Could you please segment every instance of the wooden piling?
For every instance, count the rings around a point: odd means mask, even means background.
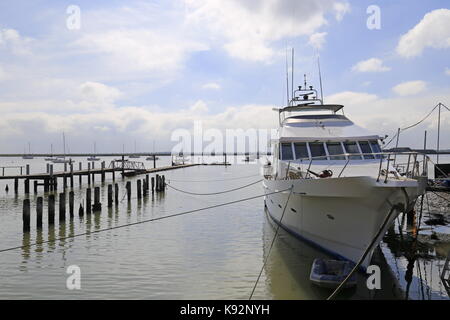
[[[160,177],[157,173],[156,175],[156,187],[155,185],[156,192],[159,192],[160,190]]]
[[[78,212],[79,216],[79,217],[83,217],[84,215],[84,209],[81,203],[80,204]]]
[[[115,200],[115,204],[118,205],[119,201],[119,187],[117,183],[115,183],[115,188],[114,192]]]
[[[63,191],[65,191],[67,187],[67,178],[66,174],[64,174],[63,179]]]
[[[79,184],[81,188],[82,185],[82,174],[80,174],[79,177]],[[79,171],[82,171],[82,164],[83,163],[79,162]]]
[[[104,160],[101,164],[101,181],[104,182],[105,182],[105,162]]]
[[[153,167],[156,168],[156,154],[154,154],[153,161]]]
[[[74,216],[74,191],[70,191],[69,194],[69,212],[70,218],[73,218]]]
[[[49,225],[53,225],[54,223],[55,217],[54,219],[55,213],[55,198],[54,194],[50,194],[48,198],[48,223]]]
[[[49,190],[49,179],[44,179],[44,192],[48,192]]]
[[[46,165],[46,172],[49,173],[50,173],[50,165],[48,162]]]
[[[94,192],[94,199],[93,212],[96,212],[101,211],[100,194],[100,187],[95,187]]]
[[[59,194],[59,221],[65,221],[66,209],[66,197],[64,192],[63,192]]]
[[[30,193],[29,190],[29,184],[30,180],[29,179],[25,179],[24,184],[24,192],[25,194],[29,194]]]
[[[37,228],[42,228],[43,207],[43,197],[39,197],[37,198],[36,211],[36,224]]]
[[[130,201],[131,199],[131,183],[129,180],[126,184],[127,194],[127,200]]]
[[[145,178],[145,194],[148,194],[149,190],[149,175],[147,174]]]
[[[19,194],[18,193],[19,180],[20,179],[16,178],[14,180],[14,190],[15,194]]]
[[[34,180],[34,187],[33,185],[34,189],[34,190],[35,195],[38,191],[38,181],[36,180]]]
[[[74,164],[70,163],[70,185],[72,189],[74,188],[73,169],[73,165]]]
[[[122,172],[121,170],[122,174],[122,177],[124,180],[125,176],[125,172],[124,168],[125,162],[124,164],[125,158],[124,160],[124,155],[122,155],[122,159],[120,160],[122,160],[121,165],[122,163]]]
[[[111,208],[113,205],[113,188],[111,184],[109,184],[108,187],[108,208]]]
[[[28,164],[26,164],[26,175],[30,175],[30,165]]]
[[[154,193],[155,187],[155,177],[151,177],[151,189],[152,193]]]
[[[113,168],[112,175],[112,179],[114,183],[115,179],[115,163],[113,160],[112,165],[112,170]]]
[[[137,198],[140,199],[142,198],[141,180],[139,178],[137,181]]]
[[[165,175],[162,175],[161,184],[161,191],[164,192],[165,192],[165,186],[166,188],[165,181]]]
[[[23,202],[23,217],[22,215],[23,221],[23,232],[29,232],[30,230],[30,200],[28,199],[24,199]]]
[[[90,187],[91,183],[91,177],[90,173],[91,165],[92,164],[88,163],[88,175],[87,173],[88,179],[88,184]],[[86,210],[88,210],[87,206],[86,205]]]
[[[91,194],[92,196],[91,188],[87,188],[86,191],[86,214],[90,214],[91,212]]]

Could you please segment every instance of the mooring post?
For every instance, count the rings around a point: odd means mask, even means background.
[[[116,206],[119,202],[119,187],[117,183],[115,183],[115,191],[114,189],[115,202]]]
[[[44,192],[48,192],[49,190],[49,180],[50,179],[46,178],[44,180]]]
[[[28,164],[26,164],[26,175],[30,175],[30,165]]]
[[[108,208],[111,208],[113,204],[113,198],[112,200],[113,194],[113,189],[111,184],[109,184],[108,187]]]
[[[69,212],[70,218],[73,218],[74,216],[74,191],[70,191],[69,194]]]
[[[55,191],[57,191],[57,187],[58,183],[57,177],[56,175],[53,179],[54,192]]]
[[[65,191],[67,187],[67,179],[66,172],[64,172],[63,179],[63,191]]]
[[[124,172],[125,172],[124,168],[125,170],[124,166],[125,166],[124,160],[125,162],[124,155],[122,155],[122,163],[121,161],[122,165],[122,176],[123,180],[125,177]]]
[[[50,164],[49,170],[50,180],[49,178],[50,186],[50,190],[54,190],[55,189],[53,175],[53,164]]]
[[[93,167],[92,178],[92,184],[95,184],[95,172]]]
[[[96,212],[101,211],[100,194],[100,187],[95,187],[94,192],[94,199],[93,212]]]
[[[86,191],[86,214],[90,214],[91,212],[91,194],[92,196],[91,188],[87,188]]]
[[[104,182],[105,182],[105,162],[104,160],[101,164],[101,181]]]
[[[127,194],[127,200],[130,201],[131,199],[131,183],[129,180],[126,184]]]
[[[148,173],[145,177],[144,184],[145,188],[144,186],[144,195],[147,195],[149,190],[149,176]]]
[[[112,161],[112,179],[114,183],[115,181],[115,163],[116,162]]]
[[[48,162],[46,165],[46,173],[50,173],[50,165]]]
[[[151,177],[151,189],[152,193],[154,193],[155,187],[155,177]]]
[[[66,207],[65,203],[66,197],[65,192],[63,192],[59,194],[59,221],[65,221]]]
[[[54,194],[50,194],[48,198],[48,223],[49,225],[53,225],[54,224],[55,208],[55,198]]]
[[[156,154],[154,154],[153,161],[153,167],[156,168]]]
[[[74,187],[73,171],[73,164],[71,161],[70,166],[70,183],[72,190]]]
[[[82,168],[82,164],[83,163],[79,162],[79,172],[80,170],[79,179],[79,184],[81,188],[82,185],[82,173],[81,175]]]
[[[90,187],[91,183],[91,174],[90,176],[91,165],[92,164],[88,163],[88,175],[87,173],[88,179],[88,184]],[[87,207],[86,210],[88,210]]]
[[[139,178],[137,181],[137,198],[140,199],[142,198],[141,181]]]
[[[30,230],[30,200],[28,199],[24,199],[23,202],[23,232],[29,232]]]
[[[64,173],[67,172],[67,164],[65,161],[64,166]]]
[[[156,192],[159,192],[160,190],[160,177],[157,173],[156,175]]]
[[[24,192],[25,194],[29,194],[29,184],[30,180],[29,179],[25,179],[24,182]]]
[[[36,180],[34,180],[34,193],[36,194],[38,191],[38,181]]]
[[[161,184],[161,191],[165,192],[165,186],[166,188],[165,181],[165,175],[162,175]]]
[[[14,180],[14,190],[15,194],[18,194],[19,180],[20,179],[16,178]]]
[[[43,207],[43,197],[39,197],[37,198],[36,211],[36,225],[38,229],[42,228]]]

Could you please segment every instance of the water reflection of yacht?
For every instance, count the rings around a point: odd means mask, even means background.
[[[357,126],[343,114],[343,105],[324,104],[313,87],[307,88],[305,80],[305,87],[295,91],[294,96],[286,107],[276,110],[279,115],[279,126],[277,138],[273,142],[273,163],[265,164],[263,185],[266,193],[265,203],[271,217],[284,228],[296,236],[322,249],[336,257],[357,262],[383,225],[384,221],[390,212],[390,219],[374,243],[378,244],[386,230],[400,211],[409,210],[419,195],[424,192],[420,169],[418,155],[410,152],[408,161],[409,173],[404,176],[399,175],[392,163],[393,154],[382,153],[379,145],[380,137],[369,133]],[[373,249],[361,265],[367,266],[372,255]],[[287,190],[281,193],[269,194],[280,190]]]

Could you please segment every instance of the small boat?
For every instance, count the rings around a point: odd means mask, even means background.
[[[51,143],[51,152],[50,157],[43,159],[46,161],[53,161],[57,159],[54,157],[53,156],[53,146]]]
[[[154,160],[158,160],[159,158],[159,157],[153,155],[149,156],[145,159],[149,161]]]
[[[139,156],[136,152],[136,140],[134,143],[134,154],[128,156],[130,157],[127,158],[134,158],[132,159],[140,158],[140,154]]]
[[[31,151],[30,144],[29,142],[28,145],[29,153],[27,154],[26,155],[24,151],[24,155],[21,157],[24,159],[33,159],[35,158],[31,155]]]
[[[65,135],[63,131],[63,148],[64,156],[62,157],[57,157],[53,160],[51,161],[54,163],[67,163],[69,164],[74,162],[74,161],[70,159],[66,159],[65,154],[66,154],[65,149]]]
[[[355,264],[349,261],[330,260],[324,259],[315,259],[312,266],[310,276],[310,281],[315,284],[321,287],[330,288],[337,288],[348,275],[351,271],[355,265]],[[344,286],[344,288],[354,287],[357,283],[356,273],[354,273]]]
[[[101,159],[95,156],[96,152],[96,144],[94,141],[94,153],[93,155],[88,157],[87,160],[90,161],[97,161],[101,160]]]

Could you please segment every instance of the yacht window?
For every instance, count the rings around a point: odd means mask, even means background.
[[[328,152],[330,156],[330,160],[345,160],[345,156],[343,155],[344,153],[342,146],[340,142],[328,142],[327,144]],[[335,155],[340,155],[338,156]]]
[[[344,142],[345,149],[347,153],[352,154],[359,154],[360,152],[359,150],[356,142]],[[360,160],[362,159],[361,155],[354,155],[350,156],[349,155],[349,159],[354,160]]]
[[[362,152],[365,159],[374,159],[374,156],[370,153],[372,153],[372,150],[371,149],[368,141],[359,141],[359,144]]]
[[[293,160],[293,154],[292,147],[291,143],[283,143],[281,144],[282,160]]]
[[[375,140],[371,140],[370,143],[373,153],[381,153],[382,151],[378,143],[379,142]],[[380,159],[381,155],[376,155],[376,158],[379,159]]]
[[[325,150],[324,145],[323,143],[309,143],[310,150],[311,152],[311,156],[313,159],[314,160],[326,160],[326,154]]]
[[[307,147],[306,142],[297,142],[299,143],[294,143],[294,145],[295,155],[296,159],[300,159],[304,160],[305,159],[309,159],[309,156]]]

